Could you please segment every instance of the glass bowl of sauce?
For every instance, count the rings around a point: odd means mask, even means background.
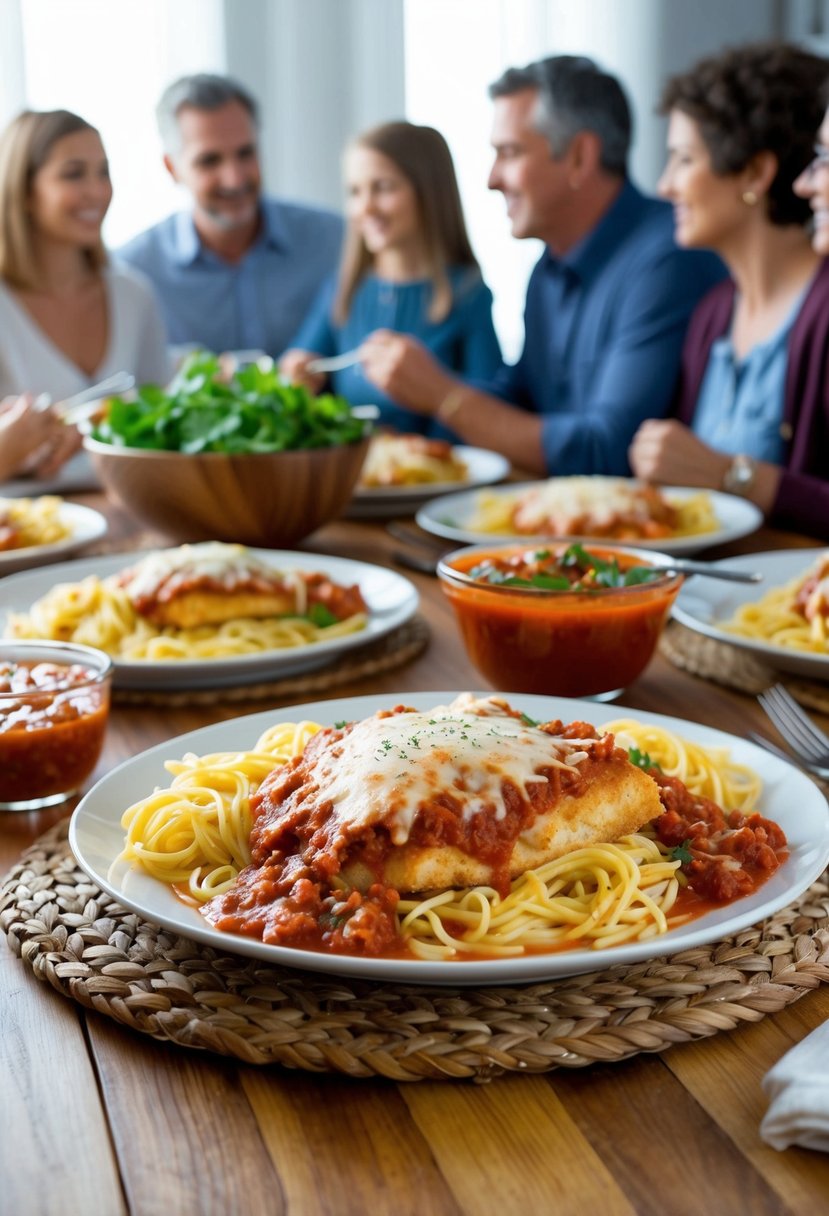
[[[92,773],[100,755],[109,714],[112,662],[107,655],[90,647],[75,644],[36,641],[4,642],[0,642],[0,810],[33,810],[59,804],[78,791]]]
[[[641,674],[652,657],[661,632],[682,583],[682,576],[664,568],[670,559],[651,550],[563,541],[539,542],[535,544],[486,545],[462,549],[446,555],[437,566],[443,589],[452,604],[470,660],[484,677],[499,690],[610,700]]]

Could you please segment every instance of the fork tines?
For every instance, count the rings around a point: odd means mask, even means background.
[[[829,764],[829,737],[814,724],[800,706],[782,685],[776,684],[758,696],[758,700],[787,743],[797,752],[814,764]]]

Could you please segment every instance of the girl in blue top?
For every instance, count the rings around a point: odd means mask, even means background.
[[[492,296],[483,281],[468,238],[451,154],[443,137],[434,129],[400,121],[381,125],[360,136],[345,152],[348,227],[338,276],[325,284],[293,345],[279,363],[284,376],[317,392],[326,386],[356,404],[378,404],[381,424],[409,432],[444,434],[431,419],[395,404],[364,377],[359,363],[326,377],[308,372],[309,361],[357,349],[370,334],[381,329],[409,334],[420,340],[448,369],[468,378],[490,378],[501,363],[500,351],[491,316]]]

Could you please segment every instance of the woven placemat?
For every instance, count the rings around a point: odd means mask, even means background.
[[[347,651],[330,666],[276,680],[206,689],[113,689],[113,700],[122,705],[162,706],[168,708],[189,705],[212,705],[218,702],[243,702],[268,698],[276,700],[308,694],[319,694],[344,684],[373,676],[408,663],[424,650],[429,640],[429,627],[423,618],[416,616],[388,634],[363,646]]]
[[[210,1050],[253,1064],[278,1064],[293,1069],[407,1081],[431,1078],[487,1080],[505,1072],[536,1072],[614,1061],[712,1035],[776,1012],[829,979],[829,871],[798,900],[763,923],[714,944],[630,966],[614,965],[585,975],[515,987],[442,988],[369,983],[270,966],[263,962],[218,952],[153,926],[103,894],[79,868],[68,847],[64,822],[49,831],[27,851],[0,887],[0,923],[13,949],[40,978],[76,1001],[140,1032],[184,1046]]]
[[[775,683],[782,683],[801,704],[820,712],[829,713],[829,684],[803,678],[782,672],[763,663],[747,651],[698,633],[675,621],[669,623],[660,640],[660,652],[675,665],[695,675],[721,684],[727,687],[755,695]]]

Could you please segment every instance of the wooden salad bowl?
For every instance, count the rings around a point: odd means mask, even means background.
[[[87,437],[83,443],[108,494],[139,520],[177,540],[218,540],[273,548],[293,545],[327,522],[337,517],[352,496],[369,444],[368,436],[357,442],[313,449],[251,454],[187,453],[119,447]]]

